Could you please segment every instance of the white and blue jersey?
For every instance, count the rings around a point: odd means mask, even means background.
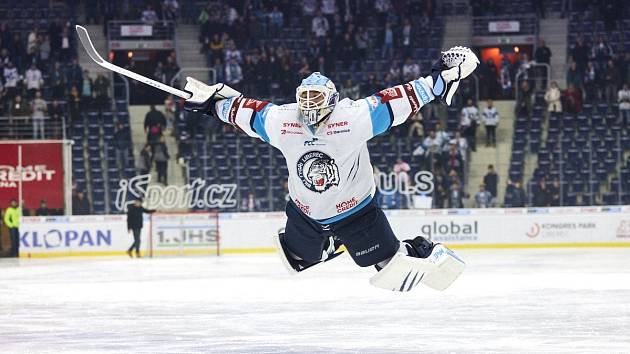
[[[250,136],[259,138],[280,150],[286,159],[289,173],[288,185],[290,198],[302,212],[321,224],[330,224],[354,213],[367,204],[374,196],[376,189],[366,141],[401,123],[418,112],[422,106],[434,99],[431,89],[431,79],[421,78],[407,83],[383,90],[369,97],[355,101],[347,98],[338,102],[330,116],[315,133],[302,123],[297,103],[279,105],[242,97],[238,97],[217,101],[216,113],[222,121],[231,124]]]

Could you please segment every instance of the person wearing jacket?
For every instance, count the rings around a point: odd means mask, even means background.
[[[135,248],[136,257],[140,259],[140,239],[141,231],[143,227],[143,213],[154,213],[156,210],[145,209],[142,205],[142,198],[137,198],[132,205],[128,206],[127,215],[127,224],[128,232],[133,234],[134,240],[131,246],[127,251],[128,256],[132,258],[132,252]]]
[[[11,242],[10,257],[19,257],[19,227],[22,214],[21,209],[18,205],[16,200],[12,199],[9,207],[5,210],[4,217],[4,222],[6,226],[9,231]]]

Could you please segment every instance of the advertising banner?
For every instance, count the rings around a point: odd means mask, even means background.
[[[21,257],[53,256],[67,256],[78,255],[82,256],[103,255],[125,255],[125,251],[129,248],[133,241],[133,236],[127,232],[126,215],[106,215],[100,216],[91,215],[87,216],[24,217],[20,229],[20,251]],[[148,247],[146,226],[141,235],[141,242],[142,252],[146,251]]]
[[[630,206],[620,207],[591,207],[500,209],[406,210],[391,210],[386,212],[393,230],[400,239],[407,239],[420,235],[454,247],[491,248],[538,247],[630,247]],[[272,237],[285,227],[286,219],[284,212],[270,213],[221,213],[218,217],[218,230],[216,215],[209,213],[173,215],[156,215],[157,219],[151,224],[147,216],[141,240],[143,251],[153,249],[156,255],[165,254],[175,255],[213,253],[217,245],[217,234],[219,238],[220,253],[241,253],[274,252],[274,246]],[[132,236],[126,231],[126,216],[122,215],[101,216],[25,217],[21,227],[21,254],[26,257],[65,255],[123,255],[132,242]],[[153,227],[153,240],[147,236]]]
[[[0,147],[0,208],[6,207],[12,198],[18,200],[21,179],[22,197],[27,208],[34,209],[38,207],[41,200],[46,200],[48,208],[59,209],[64,209],[64,183],[63,144],[59,142],[49,142],[43,141],[37,144],[32,144],[16,142],[1,142]],[[21,173],[19,167],[21,161]]]

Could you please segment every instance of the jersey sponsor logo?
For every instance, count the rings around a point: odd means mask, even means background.
[[[247,108],[255,110],[256,112],[260,112],[268,103],[269,105],[269,101],[261,101],[253,99],[247,98],[246,97],[243,104],[243,108]]]
[[[339,182],[339,172],[338,167],[333,159],[328,155],[319,151],[310,151],[300,157],[297,164],[297,169],[298,175],[305,187],[314,192],[320,193],[324,192],[333,186],[338,186]]]
[[[402,98],[403,96],[401,90],[397,87],[391,87],[393,88],[388,88],[378,92],[379,93],[375,94],[381,98],[381,103],[385,104],[386,103],[394,99]]]
[[[311,140],[309,140],[304,142],[304,146],[321,146],[325,145],[325,143],[319,140],[319,139],[315,137]]]
[[[403,86],[404,89],[411,107],[412,113],[411,111],[410,117],[413,115],[417,114],[417,113],[420,109],[420,105],[419,103],[416,95],[411,84],[406,82]]]
[[[299,123],[291,122],[284,122],[283,124],[283,128],[300,128],[303,126]]]
[[[281,129],[281,135],[301,135],[304,133],[301,131],[289,130],[285,129]]]
[[[337,213],[341,213],[351,209],[358,205],[359,204],[358,200],[354,197],[349,200],[344,201],[340,203],[336,204],[336,209]]]
[[[309,215],[310,215],[310,206],[305,204],[301,202],[297,199],[293,199],[295,204],[304,214]]]
[[[419,80],[414,80],[413,82],[416,90],[418,93],[421,99],[423,104],[426,104],[430,102],[431,100],[426,92],[423,87]]]
[[[235,126],[237,126],[236,122],[236,118],[242,98],[238,96],[229,111],[228,120],[229,123]]]
[[[350,129],[343,129],[341,130],[337,130],[329,131],[328,130],[327,135],[335,135],[345,133],[349,133],[350,131]]]
[[[348,121],[343,121],[339,122],[331,123],[327,124],[327,128],[330,129],[338,128],[347,126],[349,125]]]

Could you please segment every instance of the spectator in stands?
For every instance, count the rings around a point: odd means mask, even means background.
[[[501,86],[503,99],[507,99],[512,97],[512,88],[513,88],[511,75],[510,70],[510,64],[506,57],[502,61],[500,70],[499,75],[499,79]]]
[[[475,201],[475,207],[478,208],[488,208],[492,206],[492,202],[493,196],[490,192],[485,189],[485,185],[480,183],[479,190],[475,195],[474,197]]]
[[[163,18],[166,20],[176,21],[178,16],[179,5],[177,1],[178,0],[165,0],[162,4],[162,10]]]
[[[412,24],[409,18],[405,18],[403,24],[401,33],[402,37],[402,47],[403,57],[412,57],[412,41],[413,35]]]
[[[61,44],[59,52],[59,60],[66,62],[70,60],[72,48],[71,41],[72,36],[69,26],[63,27],[61,38]]]
[[[144,123],[144,130],[147,135],[147,142],[152,145],[158,142],[162,135],[167,123],[164,115],[161,111],[156,110],[155,105],[150,105],[150,109],[145,116]]]
[[[527,80],[521,82],[519,89],[518,99],[516,103],[516,111],[517,115],[531,117],[532,111],[532,103],[533,91]]]
[[[368,32],[362,27],[359,27],[355,35],[355,45],[357,50],[357,54],[359,58],[365,58],[368,52],[370,44],[370,40]]]
[[[407,136],[410,137],[417,137],[421,138],[424,134],[424,129],[422,124],[423,118],[422,114],[419,110],[418,113],[410,117],[409,120],[410,122]]]
[[[21,82],[21,79],[17,69],[14,65],[12,61],[8,61],[5,65],[3,70],[4,82],[4,87],[6,91],[6,95],[7,99],[13,99],[18,93],[18,86]]]
[[[486,146],[492,146],[496,147],[496,128],[500,120],[499,113],[493,105],[493,101],[491,99],[487,99],[487,108],[484,108],[483,115],[483,121],[486,131]]]
[[[272,10],[269,14],[269,20],[271,36],[276,37],[278,36],[284,25],[284,15],[279,9],[277,5],[274,5]]]
[[[87,102],[88,102],[92,100],[93,82],[89,75],[89,71],[84,69],[82,77],[83,78],[82,82],[81,91],[82,101]]]
[[[127,157],[129,156],[129,152],[131,139],[131,135],[129,129],[121,122],[116,122],[115,132],[113,138],[113,143],[115,148],[116,160],[119,169],[123,170],[127,164]]]
[[[40,36],[41,40],[39,46],[39,54],[38,61],[41,67],[48,67],[48,63],[50,58],[51,52],[50,39],[49,35],[45,34],[47,35]]]
[[[31,103],[32,118],[33,132],[33,139],[45,139],[45,130],[44,128],[45,116],[47,112],[47,103],[42,97],[41,91],[36,91],[35,97]]]
[[[617,91],[617,82],[619,73],[612,59],[607,61],[606,68],[602,70],[602,77],[604,84],[604,97],[609,105],[614,101],[615,92]]]
[[[487,169],[488,171],[486,175],[484,176],[483,181],[486,190],[491,193],[491,195],[495,198],[499,197],[498,196],[497,191],[498,184],[498,180],[499,178],[497,173],[495,172],[493,164],[489,164]]]
[[[241,67],[235,58],[231,58],[227,63],[225,67],[225,82],[234,88],[238,88],[239,84],[243,79],[243,75]]]
[[[155,11],[151,5],[147,5],[146,9],[142,12],[141,21],[148,24],[152,24],[158,21],[159,19]]]
[[[560,182],[558,179],[554,179],[553,183],[552,184],[548,189],[549,189],[550,201],[550,206],[561,206],[560,199],[561,188],[560,187]]]
[[[218,33],[214,33],[212,39],[209,43],[209,52],[208,62],[211,63],[217,60],[215,59],[223,60],[224,56],[223,52],[225,47],[225,43],[222,37]]]
[[[89,215],[91,210],[90,209],[90,203],[88,199],[85,195],[84,191],[77,191],[76,195],[73,197],[72,204],[72,215]]]
[[[67,105],[69,113],[70,122],[68,123],[71,125],[78,121],[81,112],[82,104],[81,98],[78,90],[76,86],[72,86],[67,99]]]
[[[391,59],[393,56],[394,34],[390,22],[386,22],[383,37],[383,43],[381,53],[381,58],[384,59],[386,58]]]
[[[466,159],[467,161],[468,143],[467,139],[463,137],[460,131],[456,131],[455,134],[454,138],[450,141],[450,144],[453,144],[457,146],[459,153],[465,163]]]
[[[52,70],[50,74],[50,81],[52,89],[52,95],[54,99],[63,99],[65,95],[65,92],[67,81],[66,73],[65,72],[58,61],[56,61]]]
[[[498,75],[496,67],[491,59],[489,59],[478,68],[477,72],[479,76],[480,86],[480,96],[482,99],[491,98],[497,98],[497,93]]]
[[[404,65],[403,66],[402,70],[403,80],[406,81],[410,81],[415,79],[419,77],[420,75],[420,69],[419,65],[411,60],[411,58],[407,58]]]
[[[427,152],[432,153],[440,153],[442,148],[442,142],[441,138],[438,138],[436,133],[434,130],[430,130],[428,136],[424,139],[423,144],[424,148]]]
[[[551,202],[551,195],[547,187],[546,181],[545,177],[541,177],[537,184],[533,189],[533,205],[537,207],[546,207],[550,206]]]
[[[168,185],[167,180],[167,175],[168,161],[170,157],[167,146],[165,142],[165,138],[162,136],[157,144],[154,145],[153,150],[153,159],[156,165],[157,177],[158,183],[162,183],[164,185]]]
[[[262,210],[260,201],[255,197],[254,193],[249,192],[243,200],[241,202],[241,211],[250,212],[260,211]]]
[[[524,190],[522,189],[520,181],[514,181],[508,180],[504,202],[504,207],[508,208],[512,208],[523,207],[526,205],[526,195]]]
[[[16,95],[10,107],[9,113],[10,115],[9,124],[14,127],[18,123],[14,119],[18,117],[21,118],[30,117],[31,113],[30,107],[27,103],[23,102],[21,95]],[[14,135],[17,132],[19,136],[20,131],[14,131]]]
[[[560,90],[556,81],[552,81],[544,96],[544,98],[548,105],[547,111],[551,113],[562,113],[561,94]]]
[[[585,99],[590,102],[594,101],[601,96],[599,86],[598,88],[600,76],[599,71],[591,60],[589,61],[584,71],[584,87]]]
[[[443,159],[446,170],[458,172],[457,173],[458,176],[463,176],[464,172],[464,165],[463,160],[461,156],[457,147],[453,144],[449,144],[449,150],[444,155]]]
[[[392,169],[396,176],[397,182],[396,186],[401,186],[397,190],[396,203],[399,208],[407,209],[411,207],[411,196],[407,193],[399,193],[408,189],[411,185],[411,179],[409,174],[411,170],[410,166],[407,162],[403,161],[401,157],[398,157]]]
[[[38,209],[36,209],[36,216],[47,216],[52,215],[52,210],[47,208],[47,204],[45,200],[41,200],[40,203],[40,205]]]
[[[539,39],[539,43],[534,55],[535,55],[535,59],[536,63],[550,65],[550,59],[552,55],[550,48],[546,46],[544,39]],[[547,75],[547,67],[536,66],[537,77],[541,78],[541,87],[546,87],[547,85],[546,79]]]
[[[629,84],[625,83],[622,89],[618,91],[618,102],[619,114],[620,114],[619,118],[621,125],[626,127],[630,127],[630,93]]]
[[[27,99],[31,99],[35,96],[35,92],[40,90],[43,83],[42,73],[37,67],[35,63],[32,63],[29,69],[25,73],[25,79],[27,91]]]
[[[103,73],[99,73],[93,83],[93,90],[96,94],[96,97],[99,102],[99,107],[104,108],[109,101],[109,93],[110,81]]]
[[[463,208],[463,193],[461,190],[461,186],[459,181],[456,181],[451,184],[449,190],[448,208]]]
[[[311,31],[314,37],[318,39],[321,47],[325,42],[325,38],[330,28],[330,25],[327,19],[323,16],[321,11],[318,10],[315,17],[311,20]]]
[[[83,72],[81,68],[78,63],[78,60],[75,58],[67,69],[66,72],[67,86],[69,87],[76,86],[77,88],[82,87],[83,83]]]
[[[151,145],[147,143],[148,144],[145,144],[140,153],[140,154],[137,165],[139,172],[140,175],[145,175],[149,174],[151,169],[152,163],[151,149]]]
[[[64,113],[63,109],[58,100],[53,100],[48,108],[49,121],[51,128],[53,138],[63,138],[62,130],[64,123]]]
[[[21,209],[18,205],[16,200],[12,199],[10,202],[10,206],[5,209],[4,214],[4,223],[8,229],[11,241],[11,247],[9,255],[11,257],[19,257],[19,249],[20,243],[19,234],[20,236],[19,230],[20,222],[22,215]]]
[[[476,151],[476,130],[478,125],[479,119],[479,113],[477,108],[472,98],[467,99],[467,105],[463,108],[461,112],[460,125],[460,129],[463,133],[467,140],[468,144],[472,151]]]
[[[564,98],[566,103],[564,111],[571,114],[576,114],[582,111],[582,91],[577,88],[573,85],[569,85],[568,89],[564,93]]]
[[[346,97],[347,97],[353,100],[356,100],[360,98],[360,87],[358,84],[354,84],[352,79],[348,78],[340,91],[341,98]]]
[[[614,53],[611,46],[606,42],[603,36],[599,36],[596,44],[592,47],[591,56],[595,61],[598,65],[601,68],[605,67],[607,62],[612,58]]]
[[[135,248],[136,258],[140,258],[140,251],[139,253],[141,238],[141,231],[143,227],[143,213],[154,213],[156,210],[145,209],[142,205],[142,198],[137,197],[133,204],[129,205],[127,211],[127,224],[128,232],[133,234],[134,240],[131,246],[127,251],[127,254],[132,258],[132,252]]]
[[[573,45],[571,49],[571,57],[576,63],[579,70],[583,71],[586,67],[589,57],[590,53],[590,49],[581,36],[577,40],[576,44]]]

